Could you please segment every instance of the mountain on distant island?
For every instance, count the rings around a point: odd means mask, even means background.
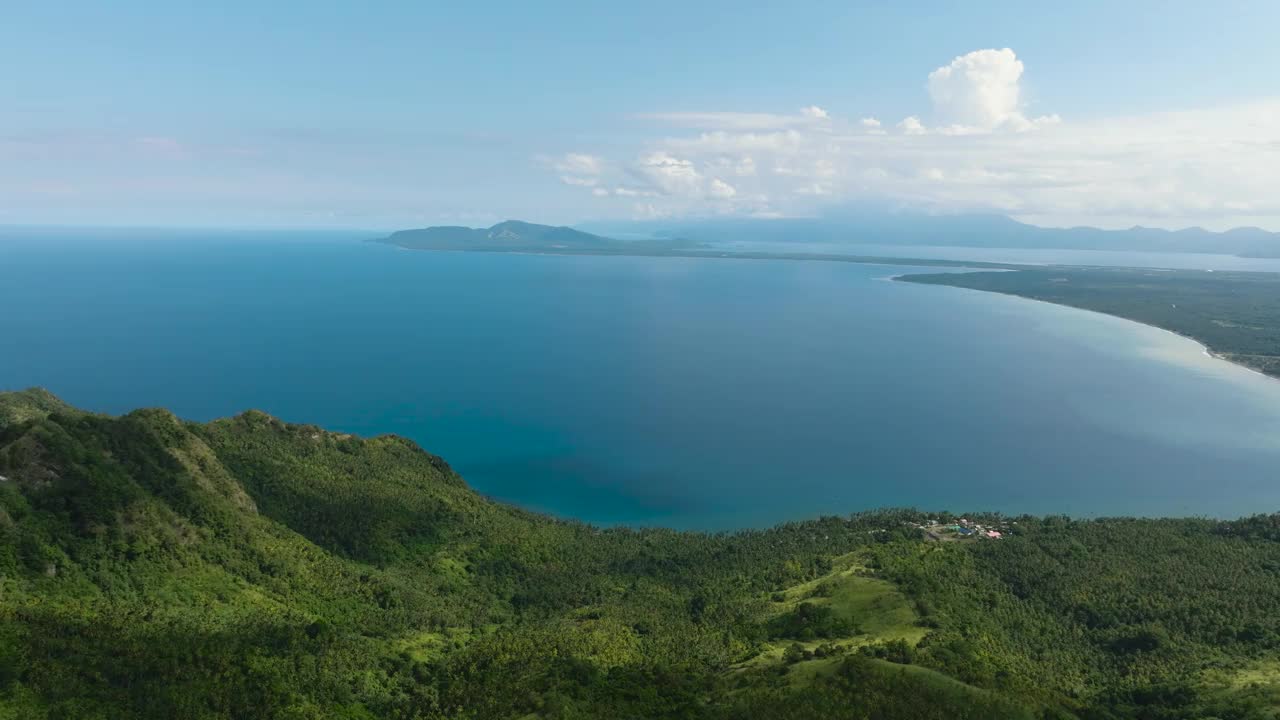
[[[861,211],[808,218],[713,218],[678,220],[597,222],[583,225],[580,229],[510,220],[485,228],[437,226],[399,231],[374,241],[411,249],[434,250],[592,254],[645,254],[706,249],[734,242],[806,243],[1028,249],[1062,249],[1224,254],[1260,258],[1280,258],[1280,234],[1252,226],[1217,232],[1198,227],[1174,230],[1137,226],[1120,231],[1090,227],[1050,228],[1027,224],[999,214],[939,215],[877,211]],[[606,235],[619,235],[637,239],[620,239]]]
[[[1248,257],[1280,257],[1280,234],[1251,226],[1216,232],[1197,227],[1174,230],[1137,226],[1116,231],[1090,227],[1055,228],[1030,225],[1000,214],[936,215],[878,210],[833,213],[820,217],[763,219],[757,218],[715,218],[583,224],[585,230],[661,238],[676,237],[707,243],[742,242],[801,242],[917,246],[942,246],[1021,249],[1071,249],[1230,254]]]
[[[621,250],[658,250],[691,247],[696,244],[677,238],[666,238],[632,241],[614,239],[562,226],[550,226],[514,220],[508,220],[486,228],[473,228],[458,226],[437,226],[399,231],[376,241],[411,249],[484,251],[575,252],[613,252]]]

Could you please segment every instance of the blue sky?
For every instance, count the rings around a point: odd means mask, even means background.
[[[228,2],[191,4],[115,1],[22,3],[5,9],[0,38],[0,223],[385,227],[451,222],[480,224],[510,216],[546,222],[694,215],[802,215],[866,200],[939,212],[998,211],[1049,224],[1262,225],[1280,229],[1280,149],[1279,4],[1274,2],[880,3],[827,2],[463,3]]]

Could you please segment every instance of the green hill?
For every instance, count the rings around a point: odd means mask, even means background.
[[[1274,515],[1225,524],[1206,520],[1099,520],[1019,518],[1005,541],[935,543],[921,536],[914,511],[882,511],[727,534],[597,528],[540,516],[487,500],[471,490],[443,460],[398,437],[359,438],[279,421],[257,411],[201,425],[152,409],[111,417],[75,411],[44,391],[0,394],[0,718],[615,718],[757,718],[1274,717],[1280,638],[1280,523]]]
[[[500,252],[595,253],[641,253],[692,247],[697,245],[676,239],[654,239],[626,241],[601,236],[561,226],[549,226],[513,220],[508,220],[487,228],[474,228],[455,226],[442,226],[398,231],[377,241],[409,249]]]
[[[0,426],[19,423],[31,419],[45,417],[53,412],[70,413],[77,412],[51,393],[41,388],[31,388],[20,392],[0,393]]]

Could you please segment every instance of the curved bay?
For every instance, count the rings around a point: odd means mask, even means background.
[[[910,268],[824,263],[665,258],[565,257],[414,252],[352,242],[183,238],[183,242],[80,241],[72,238],[2,244],[0,337],[0,387],[43,385],[80,407],[108,412],[158,404],[197,420],[259,408],[285,419],[359,433],[399,432],[449,460],[475,487],[498,498],[594,522],[727,529],[889,505],[1077,514],[1246,514],[1280,507],[1280,383],[1206,356],[1193,341],[1115,318],[1005,296],[883,281]]]

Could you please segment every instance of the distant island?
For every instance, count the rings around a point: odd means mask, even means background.
[[[371,241],[413,250],[564,255],[706,258],[715,259],[816,261],[933,267],[965,267],[979,269],[1017,269],[1025,266],[1006,263],[805,252],[774,252],[721,250],[700,242],[683,239],[656,239],[622,240],[593,234],[562,226],[552,226],[509,220],[487,228],[440,226],[399,231]]]
[[[399,231],[375,241],[410,249],[429,250],[496,252],[531,252],[566,253],[581,252],[598,253],[635,251],[646,252],[701,247],[698,243],[680,239],[661,239],[626,241],[605,237],[563,226],[550,226],[514,220],[508,220],[486,228],[473,228],[458,226],[437,226]]]

